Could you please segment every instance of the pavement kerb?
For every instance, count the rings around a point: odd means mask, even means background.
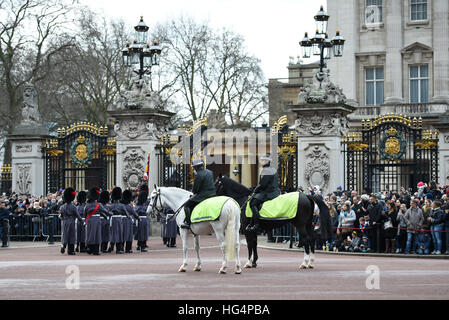
[[[377,257],[384,257],[407,258],[412,258],[435,259],[449,259],[449,255],[442,254],[440,255],[435,255],[427,254],[429,255],[409,254],[405,255],[405,254],[367,253],[342,252],[325,251],[321,250],[315,250],[315,253],[323,254],[338,255],[358,256]],[[301,249],[294,246],[293,248],[285,247],[281,247],[280,245],[288,246],[290,243],[269,243],[265,241],[260,241],[260,238],[258,241],[258,248],[263,248],[263,249],[283,251],[304,252],[304,249]],[[243,245],[247,245],[246,240],[242,240],[241,242]]]

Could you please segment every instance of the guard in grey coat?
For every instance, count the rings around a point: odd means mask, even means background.
[[[149,218],[146,213],[149,204],[148,193],[145,191],[140,191],[138,197],[137,203],[135,207],[135,211],[137,215],[138,215],[140,219],[138,224],[137,233],[137,250],[140,250],[142,252],[148,252],[147,247],[148,249],[147,243],[149,234],[150,226],[150,222]]]
[[[68,188],[64,190],[63,197],[64,204],[60,207],[60,213],[62,221],[62,231],[63,229],[62,237],[62,241],[61,253],[63,254],[67,245],[68,247],[68,255],[75,255],[75,243],[77,242],[76,235],[76,218],[81,223],[83,223],[81,216],[78,214],[77,209],[71,202],[75,199],[76,191],[72,188]]]
[[[174,218],[175,213],[170,207],[166,206],[165,208],[164,206],[164,212],[162,217],[160,217],[161,229],[161,236],[163,239],[164,245],[165,243],[167,247],[176,247],[176,239],[178,231],[178,228],[175,217]]]
[[[122,195],[122,191],[120,187],[115,187],[111,193],[111,203],[109,206],[109,210],[112,215],[110,219],[111,219],[111,231],[110,246],[107,252],[112,252],[114,249],[114,244],[116,247],[116,254],[123,254],[123,244],[124,240],[123,235],[123,225],[122,221],[126,214],[125,207],[120,201]]]
[[[126,243],[125,253],[132,253],[133,231],[133,218],[137,219],[140,223],[140,217],[136,214],[134,209],[131,205],[132,199],[132,192],[129,190],[125,190],[122,195],[121,203],[124,204],[125,210],[125,216],[122,221],[123,223],[123,236]]]
[[[82,223],[78,221],[77,222],[77,246],[76,251],[81,253],[86,252],[86,242],[85,244],[86,236],[85,227],[84,220],[85,222],[84,210],[87,198],[87,193],[84,191],[79,191],[76,200],[77,198],[77,210],[83,220]]]
[[[110,240],[110,217],[104,218],[106,217],[100,217],[101,221],[101,234],[102,238],[101,247],[101,252],[104,253],[108,253],[108,243]],[[109,206],[110,196],[109,192],[107,190],[103,190],[100,194],[99,198],[99,202],[103,205],[106,210],[109,210]]]
[[[100,192],[99,188],[95,188],[90,189],[88,195],[88,200],[84,210],[86,218],[86,241],[88,249],[88,254],[100,255],[101,231],[101,217],[107,218],[109,214],[107,210],[101,203],[97,202]]]

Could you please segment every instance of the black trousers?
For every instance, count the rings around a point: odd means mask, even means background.
[[[190,219],[192,211],[193,211],[196,205],[198,205],[198,202],[190,200],[188,200],[184,206],[185,217],[185,221],[190,223],[191,221]]]

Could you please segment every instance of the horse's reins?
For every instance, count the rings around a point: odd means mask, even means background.
[[[163,209],[161,210],[157,209],[156,204],[158,199],[159,199],[159,203],[161,208],[162,208],[162,204],[160,196],[160,189],[157,189],[156,197],[152,205],[152,210],[156,211],[157,214],[159,214],[159,216],[163,217],[161,213]],[[171,217],[167,219],[165,216],[166,222],[170,221],[178,215],[183,207],[184,207],[188,200],[180,206]]]

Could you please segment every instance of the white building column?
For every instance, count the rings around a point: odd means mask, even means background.
[[[358,1],[338,0],[334,0],[327,3],[327,12],[332,15],[329,20],[329,26],[328,30],[329,38],[333,38],[338,30],[346,41],[343,56],[341,57],[334,57],[327,61],[327,65],[330,70],[330,80],[334,83],[342,88],[347,98],[346,104],[354,106],[358,105],[357,98],[357,77],[356,58],[355,53],[359,51],[359,35],[360,25],[354,22],[354,18],[359,16],[359,6]]]
[[[449,103],[449,13],[449,2],[446,0],[435,0],[433,3],[433,36],[434,64],[434,95],[431,101],[441,103]]]
[[[385,79],[385,98],[384,100],[385,104],[395,104],[404,102],[402,88],[402,57],[401,50],[403,46],[402,13],[403,3],[402,1],[386,1],[386,20],[385,24],[386,32],[386,56]]]

